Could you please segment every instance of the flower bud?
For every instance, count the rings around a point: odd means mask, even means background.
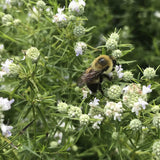
[[[46,6],[45,2],[41,0],[39,0],[39,2],[38,0],[36,4],[37,8],[42,9],[44,9]]]
[[[63,112],[66,113],[69,107],[68,104],[67,104],[63,102],[59,102],[57,106],[57,108],[59,112]]]
[[[83,125],[87,125],[89,121],[90,118],[89,117],[87,114],[82,114],[79,118],[80,124]]]
[[[130,127],[133,131],[138,131],[142,129],[142,122],[138,119],[134,119],[132,120],[131,121],[129,125]]]
[[[2,24],[7,25],[12,22],[13,22],[13,17],[9,14],[5,14],[2,18]]]
[[[21,23],[21,20],[17,19],[16,18],[13,22],[14,25],[17,26]]]
[[[154,126],[157,128],[160,128],[160,113],[156,114],[153,118],[153,122],[152,120]]]
[[[35,47],[33,47],[29,48],[26,52],[26,55],[31,59],[34,61],[38,61],[36,60],[38,59],[40,54],[39,50]]]
[[[156,105],[152,107],[151,111],[155,113],[158,113],[160,109],[160,107],[157,105]]]
[[[127,82],[127,81],[131,81],[133,79],[133,75],[131,71],[125,71],[123,74],[123,80]]]
[[[16,63],[11,63],[9,66],[9,74],[15,76],[19,74],[20,69],[19,65],[15,64]]]
[[[118,132],[113,132],[112,134],[112,138],[115,140],[119,139],[118,138]]]
[[[144,77],[148,79],[151,79],[155,77],[156,75],[156,71],[153,69],[155,68],[149,67],[147,68],[143,71],[143,73]]]
[[[76,118],[81,116],[82,112],[80,108],[79,107],[75,107],[71,105],[70,104],[70,108],[68,110],[68,115],[71,117],[76,117]]]
[[[73,31],[74,35],[77,37],[83,36],[85,33],[85,28],[83,26],[79,25],[80,26],[76,26]]]
[[[115,50],[117,48],[118,44],[116,40],[114,39],[109,38],[106,42],[106,46],[108,50]]]
[[[122,56],[122,54],[121,50],[117,49],[118,50],[114,50],[112,53],[112,56],[116,58],[118,58]]]
[[[113,40],[119,41],[119,34],[115,32],[111,33],[111,34],[109,38],[111,39],[115,39]]]
[[[156,160],[160,159],[160,140],[158,140],[154,142],[152,147],[152,151],[153,155],[158,159]]]
[[[122,90],[120,86],[118,85],[113,85],[108,89],[107,94],[110,99],[116,99],[120,98]]]
[[[54,141],[51,141],[50,144],[50,148],[56,148],[58,146],[58,142]]]

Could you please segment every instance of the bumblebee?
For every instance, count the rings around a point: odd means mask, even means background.
[[[103,80],[104,77],[108,78],[110,81],[111,79],[108,74],[112,71],[114,70],[114,66],[116,65],[116,60],[111,56],[105,55],[101,55],[94,59],[94,60],[91,65],[83,74],[80,79],[80,85],[82,85],[86,84],[89,89],[90,89],[92,93],[96,93],[98,89],[104,96],[104,93],[102,89],[101,84]]]

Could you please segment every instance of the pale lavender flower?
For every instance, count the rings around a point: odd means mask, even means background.
[[[77,56],[84,54],[82,53],[84,52],[86,52],[84,51],[88,48],[87,47],[86,43],[82,42],[77,42],[74,48],[76,55]]]
[[[12,126],[8,126],[4,124],[1,125],[2,134],[6,137],[10,137],[12,134],[10,130],[14,129],[13,128]]]
[[[137,104],[141,105],[144,110],[146,108],[146,104],[147,105],[149,104],[141,98],[139,98]]]
[[[65,8],[65,7],[61,8],[58,8],[58,12],[53,18],[52,22],[55,23],[63,21],[66,21],[67,19],[67,17],[63,12]]]
[[[115,70],[117,74],[118,78],[122,78],[124,73],[122,73],[123,69],[121,65],[118,66],[117,64],[115,67]]]
[[[146,86],[148,87],[144,86],[143,85],[142,92],[144,94],[151,93],[152,92],[151,85]]]

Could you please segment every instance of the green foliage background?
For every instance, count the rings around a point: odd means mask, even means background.
[[[132,70],[136,74],[137,82],[141,82],[138,74],[140,71],[137,64],[143,69],[149,66],[156,68],[160,63],[160,19],[154,16],[155,11],[159,10],[160,6],[160,2],[156,0],[104,0],[100,1],[92,0],[87,0],[84,15],[74,22],[69,24],[66,28],[59,28],[52,23],[52,16],[48,16],[46,12],[38,16],[38,19],[27,19],[28,10],[32,12],[32,8],[37,1],[32,0],[23,1],[21,8],[13,5],[13,9],[1,10],[1,11],[21,20],[21,24],[17,26],[13,26],[5,27],[0,21],[0,43],[3,43],[5,47],[5,53],[1,54],[0,62],[4,62],[7,59],[12,59],[22,67],[22,73],[17,77],[6,77],[4,82],[0,82],[0,97],[7,97],[10,99],[14,98],[15,102],[11,110],[5,113],[5,123],[14,126],[12,138],[7,138],[0,135],[0,157],[4,160],[10,159],[25,160],[45,159],[49,160],[58,159],[79,160],[98,159],[102,160],[121,159],[127,160],[131,159],[136,160],[151,158],[151,147],[154,140],[159,139],[159,129],[153,128],[151,124],[153,115],[148,110],[138,117],[151,128],[147,136],[141,137],[139,133],[134,134],[126,127],[129,123],[131,119],[136,118],[132,115],[126,114],[123,122],[117,122],[106,119],[100,130],[92,130],[91,127],[79,127],[78,119],[74,118],[69,119],[68,115],[58,112],[57,107],[58,101],[62,101],[72,105],[83,107],[82,112],[87,113],[89,109],[88,103],[93,99],[92,95],[83,101],[81,92],[75,90],[79,78],[84,71],[89,66],[93,59],[104,52],[110,55],[109,51],[99,50],[95,47],[106,44],[101,37],[107,37],[116,29],[123,33],[127,27],[127,36],[120,35],[120,43],[132,43],[135,49],[131,52],[123,57],[124,62],[136,60],[136,62],[129,64],[123,64],[124,70]],[[24,55],[23,52],[32,46],[38,48],[40,52],[40,58],[36,64],[28,59],[21,61]],[[82,56],[75,57],[74,44],[80,40],[86,42],[88,45],[87,53]],[[155,86],[155,90],[149,98],[151,105],[155,104],[159,104],[159,77],[157,76]],[[68,6],[69,1],[60,1],[46,0],[45,3],[53,9],[55,15],[58,7]],[[85,35],[79,38],[75,37],[72,32],[75,25],[82,23],[87,31]],[[50,143],[55,140],[54,135],[58,131],[63,132],[63,137],[62,144],[55,148],[50,147]],[[119,133],[117,140],[112,140],[112,133],[115,131]],[[69,125],[74,125],[77,130],[70,130]],[[108,86],[119,82],[115,81],[103,85]],[[59,126],[65,121],[65,128]],[[97,97],[100,98],[101,94],[97,92]],[[102,106],[106,98],[102,98]],[[159,75],[160,71],[157,69],[157,75]],[[154,80],[146,83],[154,83]],[[1,87],[5,84],[5,88]]]

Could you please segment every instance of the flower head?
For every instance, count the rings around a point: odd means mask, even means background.
[[[121,50],[117,49],[115,51],[114,49],[112,53],[113,57],[118,58],[122,56],[122,54]]]
[[[68,110],[68,115],[71,117],[76,117],[76,118],[81,116],[82,112],[80,108],[78,107],[77,107],[70,105],[70,108]]]
[[[143,71],[143,73],[144,77],[148,79],[151,79],[155,77],[156,75],[156,71],[153,69],[155,68],[149,67],[147,68]]]
[[[113,85],[107,90],[107,94],[110,99],[116,99],[120,98],[120,96],[122,92],[122,90],[120,86],[118,85]]]
[[[79,118],[80,124],[83,125],[87,125],[89,121],[90,117],[86,114],[82,114]]]
[[[130,71],[125,71],[123,74],[123,80],[126,81],[131,81],[133,78],[133,73]]]
[[[142,129],[142,122],[138,119],[134,119],[132,120],[131,120],[129,125],[132,130],[134,131],[138,131]]]
[[[33,47],[29,48],[26,52],[26,56],[33,60],[33,61],[37,61],[37,59],[38,59],[40,54],[39,50],[35,47]]]
[[[160,146],[160,140],[158,140],[154,142],[152,148],[152,152],[153,154],[156,158],[158,160],[160,159],[160,148],[159,150]]]
[[[99,115],[95,115],[93,118],[97,121],[93,123],[92,128],[95,129],[100,129],[100,126],[99,126],[102,122],[104,118],[103,118],[101,114],[97,114]]]

